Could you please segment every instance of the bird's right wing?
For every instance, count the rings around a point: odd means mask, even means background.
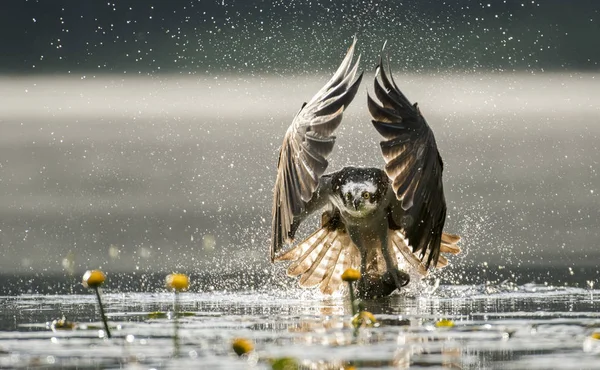
[[[341,122],[343,113],[353,99],[361,82],[362,74],[355,80],[359,60],[352,66],[355,43],[355,39],[338,69],[329,81],[309,102],[304,104],[287,130],[280,150],[277,175],[274,190],[272,213],[272,230],[271,261],[274,261],[276,255],[285,243],[292,241],[297,228],[304,217],[321,206],[321,201],[314,196],[318,192],[321,177],[328,166],[327,158],[333,149],[336,137],[332,135]]]

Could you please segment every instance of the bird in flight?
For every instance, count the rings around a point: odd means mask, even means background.
[[[412,105],[397,86],[391,74],[386,71],[380,58],[374,82],[375,99],[369,95],[367,103],[374,127],[383,138],[380,144],[385,164],[383,168],[346,167],[336,172],[325,174],[335,142],[334,132],[342,122],[343,112],[353,100],[363,77],[362,72],[356,78],[360,57],[352,64],[356,42],[355,38],[338,69],[326,85],[308,102],[304,103],[286,132],[280,151],[273,199],[271,261],[291,261],[287,271],[290,276],[300,276],[299,284],[303,287],[319,286],[322,293],[331,294],[340,289],[342,273],[349,267],[360,269],[361,275],[357,288],[358,295],[365,298],[385,296],[407,285],[412,274],[425,276],[431,267],[443,267],[449,262],[440,252],[456,254],[461,250],[456,245],[460,237],[442,232],[447,214],[442,179],[443,164],[433,133],[416,104]],[[297,229],[306,218],[317,211],[322,211],[320,227],[303,241],[287,251],[282,251],[285,245],[293,242]]]

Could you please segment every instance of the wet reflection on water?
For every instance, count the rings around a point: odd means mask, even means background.
[[[286,358],[307,369],[338,369],[346,367],[397,368],[441,367],[448,368],[593,368],[600,352],[600,329],[599,303],[595,298],[600,292],[575,288],[557,288],[540,285],[498,286],[442,286],[434,295],[396,296],[367,303],[367,309],[374,313],[379,323],[378,327],[362,328],[356,333],[351,325],[349,308],[343,297],[325,298],[294,290],[285,292],[190,293],[181,296],[182,311],[188,312],[180,320],[181,357],[173,358],[172,320],[148,313],[169,311],[172,306],[172,295],[164,293],[105,294],[114,340],[107,341],[97,338],[100,328],[93,295],[22,296],[1,298],[4,331],[0,332],[0,367],[5,368],[35,366],[56,367],[77,366],[86,368],[134,366],[166,368],[270,368],[272,360]],[[240,359],[231,351],[231,340],[236,337],[244,337],[254,341],[256,351]],[[47,322],[62,315],[79,323],[79,329],[53,331],[47,328]],[[454,325],[435,325],[442,319],[450,320]]]

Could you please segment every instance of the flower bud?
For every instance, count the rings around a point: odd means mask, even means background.
[[[343,281],[350,282],[356,281],[360,279],[361,275],[359,271],[355,269],[351,268],[345,270],[341,277]]]
[[[189,279],[187,275],[183,274],[171,274],[166,277],[166,287],[172,290],[180,291],[184,291],[188,289],[189,287]]]
[[[105,280],[105,276],[103,272],[99,270],[88,270],[83,276],[82,280],[82,284],[87,288],[94,288],[98,287],[103,284]]]
[[[252,351],[253,351],[254,347],[253,343],[249,340],[244,338],[235,338],[232,344],[232,347],[235,353],[239,356],[241,356]]]

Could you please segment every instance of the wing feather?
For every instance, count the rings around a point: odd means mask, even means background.
[[[290,250],[275,259],[278,261],[283,260],[290,260],[294,261],[289,265],[287,272],[289,276],[296,276],[300,275],[299,286],[306,288],[318,286],[323,294],[332,294],[337,291],[342,283],[341,276],[345,269],[351,267],[358,268],[360,264],[360,255],[357,248],[351,240],[344,225],[339,218],[339,214],[334,215],[329,211],[325,211],[322,217],[322,226],[305,240]]]
[[[320,289],[323,294],[332,294],[337,291],[341,283],[341,276],[343,272],[342,268],[346,257],[347,253],[344,253],[344,249],[341,241],[338,241],[337,248],[334,252],[332,257],[332,261],[328,267],[328,271],[322,281],[320,285]]]
[[[290,264],[288,268],[288,275],[292,276],[296,276],[304,273],[311,268],[313,264],[318,257],[321,251],[325,246],[324,242],[330,237],[330,233],[331,232],[327,231],[322,234],[314,241],[308,240],[302,243],[309,243],[309,246],[306,250],[298,259],[298,260]]]
[[[311,100],[300,109],[286,133],[279,154],[278,169],[274,189],[272,216],[271,262],[275,260],[276,255],[285,243],[293,240],[295,231],[305,214],[316,210],[323,204],[313,199],[328,164],[327,158],[333,149],[335,141],[333,133],[341,123],[344,111],[353,100],[362,79],[362,73],[355,79],[358,68],[358,60],[352,65],[356,39],[355,39],[339,67],[332,77]]]
[[[440,251],[443,253],[457,254],[461,252],[461,248],[456,245],[460,240],[460,236],[446,233],[442,233],[442,242]]]
[[[400,230],[389,230],[390,246],[398,261],[405,261],[416,272],[423,276],[427,275],[428,271],[421,259],[414,253],[408,245],[407,241]],[[460,236],[443,233],[442,236],[441,253],[459,254],[460,248],[455,244],[460,240]],[[447,266],[449,262],[446,256],[440,255],[435,268],[442,268]],[[453,240],[454,244],[450,243]]]
[[[390,230],[391,236],[391,244],[395,253],[397,259],[406,261],[413,269],[419,273],[424,276],[427,274],[427,270],[422,262],[412,251],[408,245],[405,239],[403,234],[398,230]]]
[[[418,108],[417,104],[411,104],[404,94],[399,90],[392,76],[385,69],[381,57],[374,83],[374,91],[379,103],[369,96],[368,105],[374,127],[384,139],[381,143],[381,149],[386,165],[384,169],[390,179],[397,201],[392,201],[391,210],[394,223],[408,240],[413,252],[418,252],[426,268],[437,265],[441,244],[441,238],[446,215],[446,207],[442,179],[443,165],[433,133]]]
[[[295,247],[280,255],[276,257],[275,261],[294,261],[299,260],[301,256],[304,256],[308,249],[316,243],[326,235],[327,230],[321,228],[316,231],[307,238],[302,242]]]
[[[322,281],[327,270],[330,257],[330,253],[338,235],[337,231],[331,231],[328,236],[319,247],[315,249],[319,251],[316,255],[313,253],[314,258],[310,267],[301,277],[299,281],[299,285],[306,288],[316,286]]]

